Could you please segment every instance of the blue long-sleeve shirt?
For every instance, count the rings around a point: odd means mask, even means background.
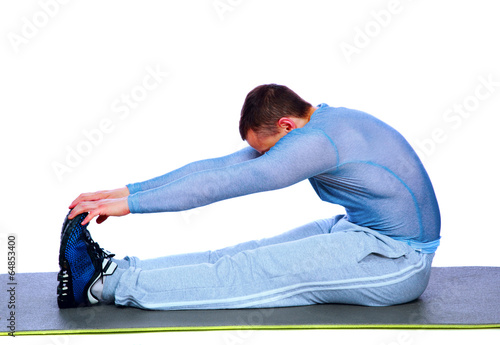
[[[352,109],[331,107],[321,103],[304,127],[295,129],[283,137],[264,155],[249,147],[227,156],[194,162],[161,176],[144,182],[127,185],[131,194],[127,199],[131,213],[179,211],[206,205],[218,201],[248,194],[283,188],[307,179],[323,201],[344,206],[349,221],[378,231],[395,239],[405,241],[413,247],[424,252],[434,252],[439,244],[440,232],[440,212],[434,191],[428,175],[417,155],[406,140],[393,128],[369,114]]]

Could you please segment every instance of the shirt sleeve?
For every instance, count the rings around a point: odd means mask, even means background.
[[[335,168],[338,163],[337,151],[332,141],[320,130],[300,128],[294,130],[285,136],[272,148],[265,154],[257,158],[243,161],[230,165],[197,171],[155,188],[135,193],[128,197],[129,208],[132,213],[140,213],[182,211],[210,204],[222,200],[260,192],[274,190],[286,187]]]
[[[168,184],[192,173],[219,168],[236,164],[248,160],[253,159],[259,156],[261,154],[249,146],[231,154],[221,157],[202,160],[190,163],[180,168],[160,176],[141,182],[128,184],[127,187],[131,195],[140,192],[160,187],[160,186]]]

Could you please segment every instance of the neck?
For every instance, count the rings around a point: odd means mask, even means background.
[[[302,118],[295,118],[294,121],[297,126],[297,128],[301,128],[302,127],[310,121],[312,114],[319,108],[315,107],[310,107],[310,108],[307,113],[307,116]]]
[[[312,115],[318,108],[319,107],[315,107],[311,106],[308,112],[307,116],[307,120],[309,121]]]

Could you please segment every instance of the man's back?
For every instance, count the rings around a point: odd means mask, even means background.
[[[422,164],[413,150],[407,142],[396,130],[372,116],[357,110],[330,107],[323,103],[316,111],[307,125],[294,131],[282,139],[283,143],[278,143],[277,148],[287,140],[294,140],[294,136],[304,135],[309,137],[325,135],[331,143],[321,148],[331,162],[331,169],[308,179],[322,200],[345,206],[349,221],[359,225],[371,228],[391,237],[401,239],[409,239],[421,242],[430,242],[438,239],[440,230],[440,216],[439,209],[431,182]],[[309,146],[309,150],[318,150]]]

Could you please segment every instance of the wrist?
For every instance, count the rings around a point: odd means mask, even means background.
[[[120,188],[116,190],[118,195],[118,197],[122,197],[122,198],[126,197],[130,195],[130,191],[129,191],[128,187],[125,186],[125,187]]]
[[[132,184],[127,184],[125,188],[127,188],[129,195],[132,195],[142,190],[140,189],[139,184],[140,183],[130,183]]]

